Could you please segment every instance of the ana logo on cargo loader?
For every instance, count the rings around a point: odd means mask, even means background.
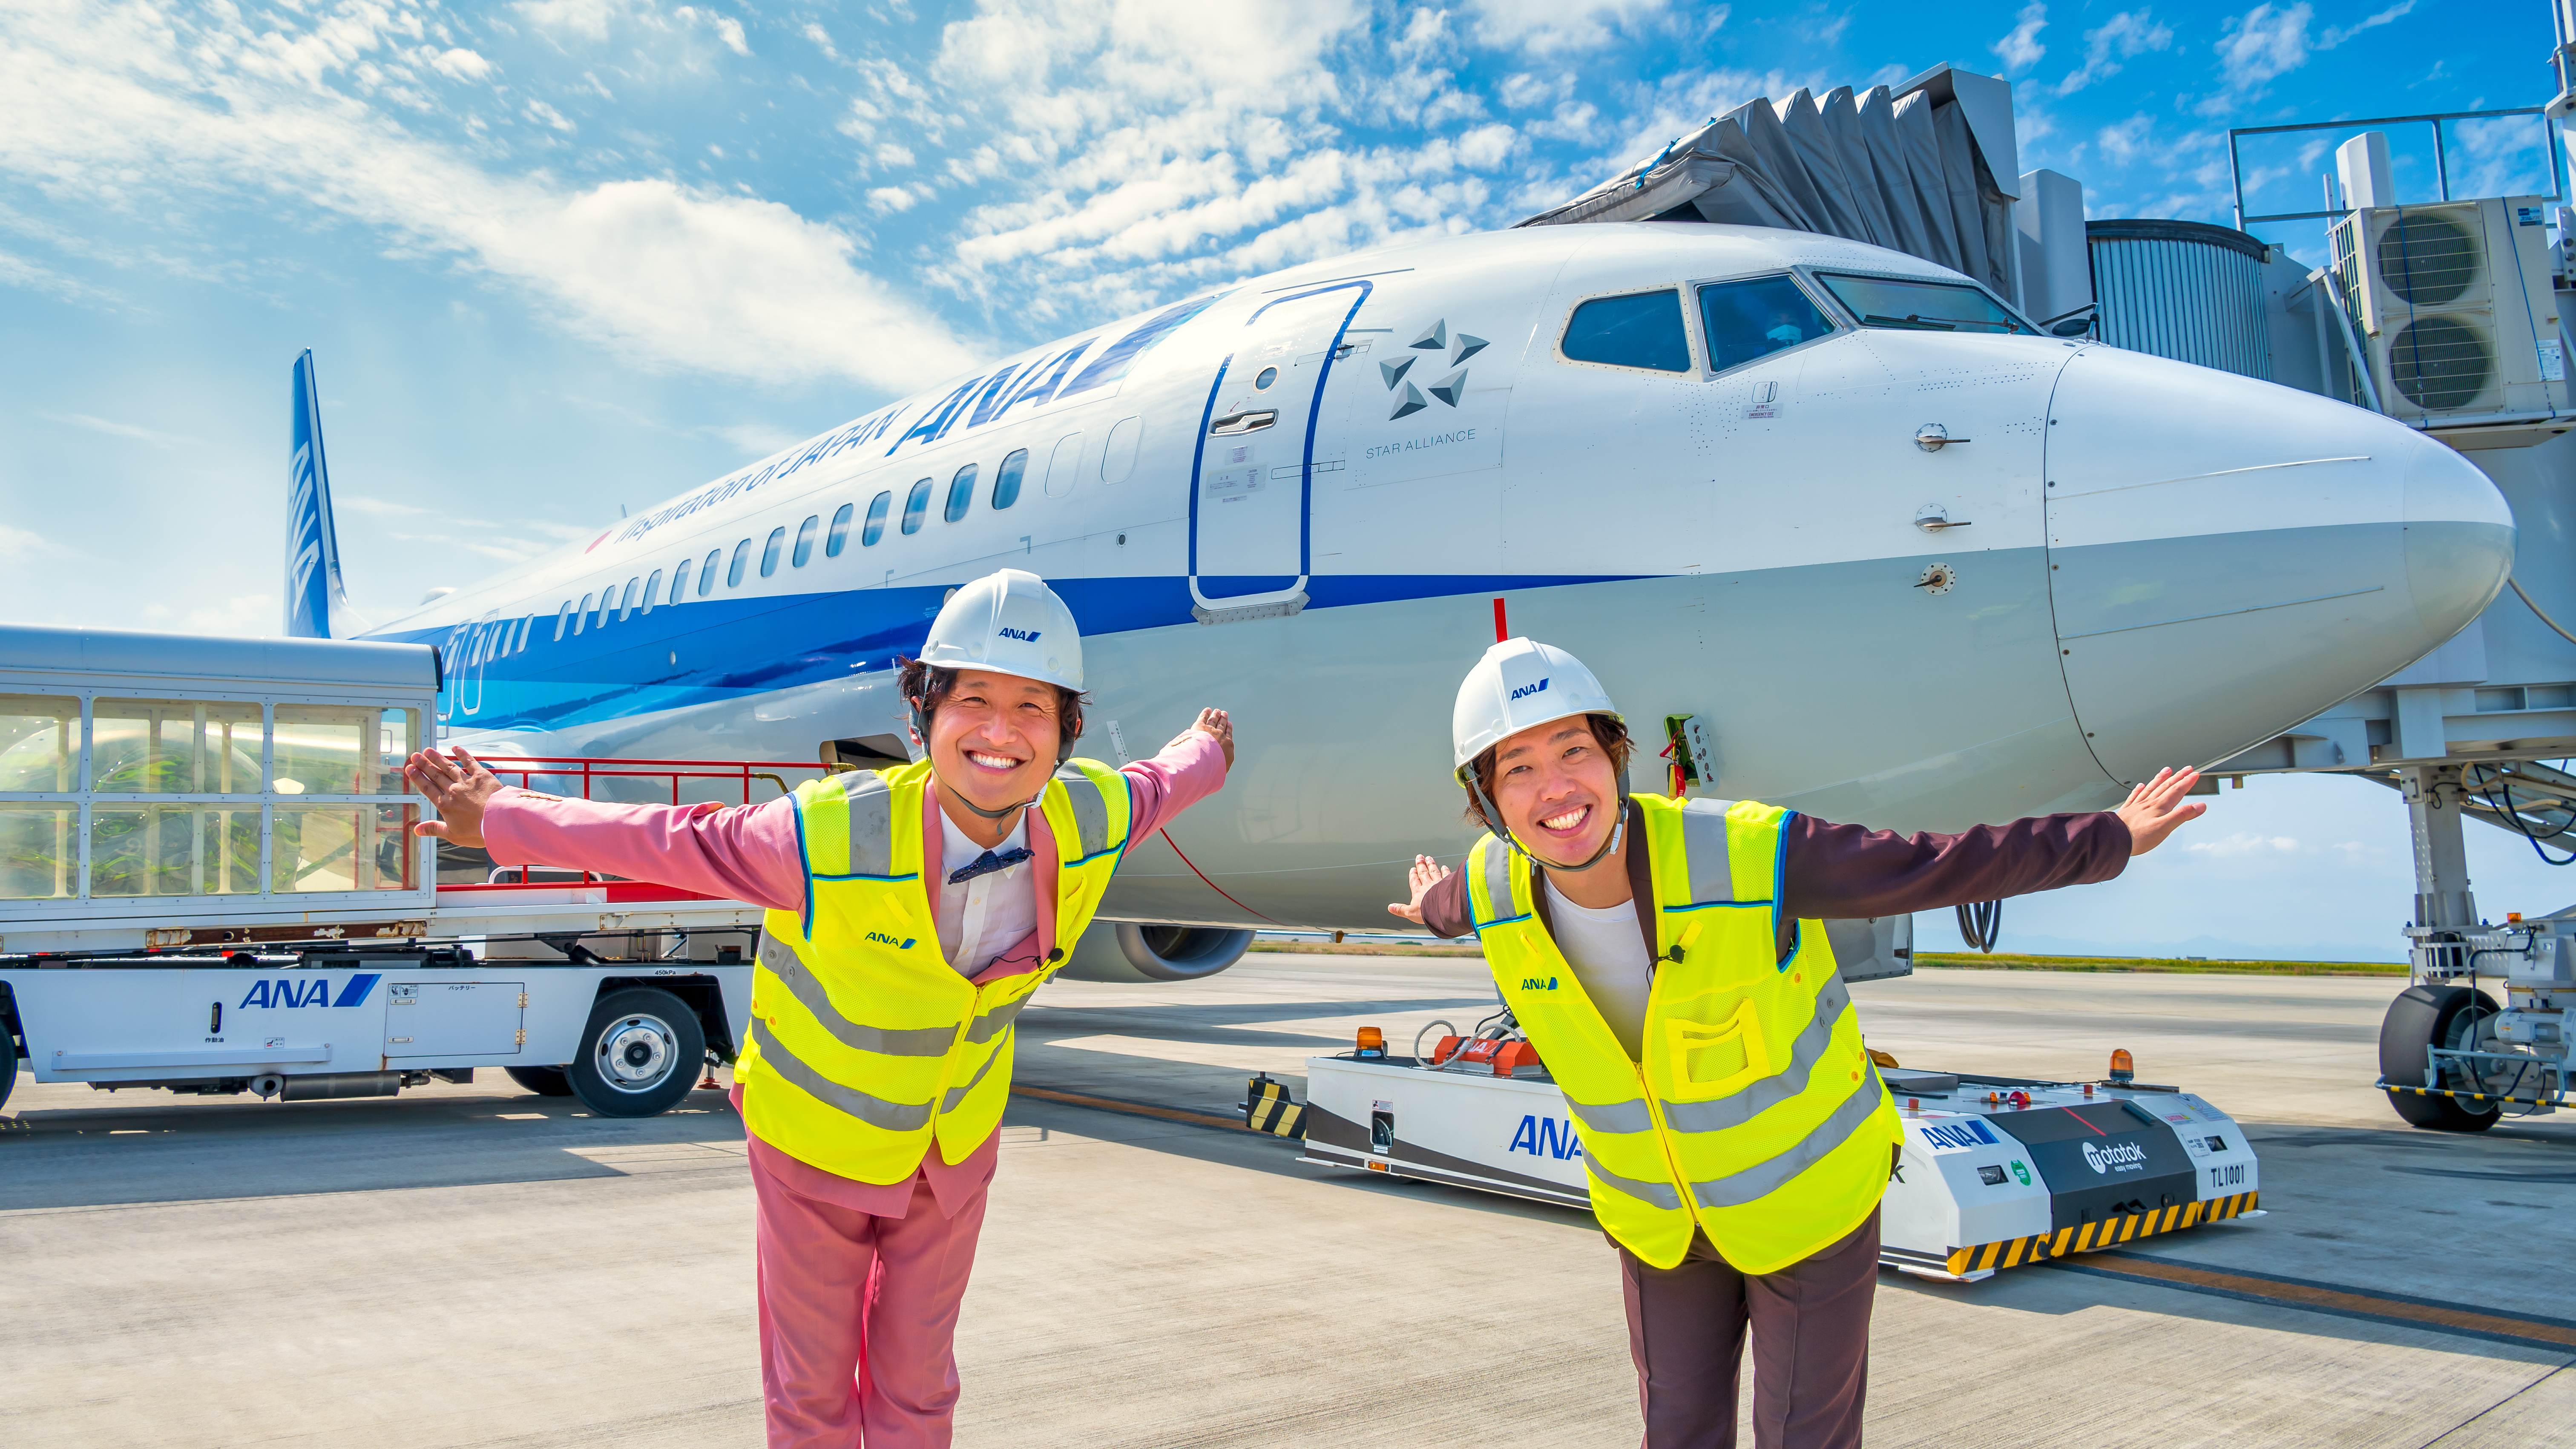
[[[2114,1143],[2106,1147],[2098,1147],[2089,1141],[2082,1145],[2082,1154],[2088,1166],[2098,1174],[2104,1174],[2142,1170],[2146,1163],[2146,1155],[2142,1147],[2133,1142]]]
[[[361,973],[350,976],[335,998],[326,977],[284,978],[255,981],[237,1008],[353,1007],[363,1004],[382,977],[379,973]]]

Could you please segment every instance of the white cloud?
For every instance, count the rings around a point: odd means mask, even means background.
[[[217,601],[185,605],[151,604],[142,607],[141,618],[148,627],[176,632],[245,637],[277,637],[283,633],[284,619],[280,599],[272,594],[254,593],[231,596]]]
[[[480,80],[489,76],[493,68],[486,58],[470,50],[455,47],[435,56],[429,62],[432,68],[455,80]]]
[[[2016,75],[2036,64],[2046,53],[2038,37],[2047,24],[2045,3],[2035,0],[2018,13],[2015,26],[1990,46],[1990,50],[2001,59],[2006,76]]]
[[[1606,44],[1617,30],[1629,29],[1664,12],[1665,0],[1468,0],[1467,8],[1474,14],[1476,37],[1489,45],[1514,47],[1540,55],[1591,48]]]
[[[2068,96],[2094,83],[2116,76],[2123,69],[2121,62],[2149,52],[2168,50],[2174,37],[2171,29],[2155,21],[2148,10],[2116,12],[2106,23],[2086,33],[2087,51],[2085,63],[2062,80],[2055,89],[2057,96]]]
[[[77,551],[46,538],[32,531],[0,522],[0,564],[13,566],[76,555]]]
[[[2267,2],[2230,21],[2216,48],[2229,89],[2236,92],[2251,92],[2274,78],[2304,64],[2312,47],[2307,31],[2313,8],[2303,1],[2280,9]]]
[[[817,23],[809,21],[802,27],[801,34],[823,52],[828,59],[839,61],[841,57],[828,33]]]
[[[2318,49],[2335,49],[2362,32],[2389,24],[2416,9],[2417,0],[2400,0],[2400,2],[2373,14],[2350,26],[2331,27],[2322,33],[2318,43]]]
[[[2097,143],[2104,155],[2117,162],[2127,164],[2147,153],[2149,133],[2153,125],[2153,119],[2143,112],[2124,121],[2101,129],[2097,134]]]
[[[346,513],[373,517],[398,518],[434,516],[435,510],[335,489],[333,496],[335,513]]]
[[[185,446],[204,446],[201,440],[83,414],[39,413],[45,419],[108,435],[141,441],[163,449]]]
[[[906,189],[892,187],[870,189],[867,195],[873,209],[880,215],[909,210],[918,199]]]
[[[1497,87],[1497,96],[1507,108],[1518,110],[1529,109],[1561,96],[1570,88],[1572,76],[1563,74],[1550,79],[1526,72],[1507,75]]]
[[[325,82],[401,28],[402,15],[379,9],[341,12],[306,34],[260,31],[222,12],[183,20],[138,7],[18,24],[0,97],[0,171],[18,183],[129,206],[140,184],[230,192],[259,188],[375,229],[393,249],[444,256],[646,366],[784,381],[836,375],[899,391],[971,364],[975,356],[918,306],[853,264],[858,242],[844,231],[758,197],[702,191],[663,176],[572,186],[544,172],[516,176],[484,169],[466,154],[418,137]],[[579,29],[591,11],[546,0],[549,22]]]
[[[610,21],[625,7],[617,0],[521,0],[512,8],[538,30],[549,33],[566,32],[596,41],[605,39]]]
[[[2266,836],[2239,831],[2215,840],[2191,841],[2186,844],[2187,851],[2221,858],[2255,856],[2297,855],[2302,849],[2300,840],[2287,836]]]
[[[576,129],[575,124],[550,105],[540,100],[530,100],[525,107],[525,114],[530,118],[559,131],[569,133]]]
[[[744,30],[739,20],[710,11],[682,5],[673,12],[674,17],[686,23],[706,25],[715,31],[724,44],[738,55],[746,57],[750,55]]]

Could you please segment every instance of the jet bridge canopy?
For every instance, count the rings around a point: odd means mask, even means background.
[[[1906,253],[1964,273],[2009,299],[2018,297],[2013,205],[2019,183],[2009,87],[2004,81],[1940,66],[1897,87],[1833,88],[1820,100],[1804,87],[1778,105],[1763,97],[1729,111],[1579,198],[1520,222],[1520,226],[1653,220],[1737,223],[1835,235]]]

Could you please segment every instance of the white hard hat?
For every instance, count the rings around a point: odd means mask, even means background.
[[[1609,697],[1590,670],[1570,653],[1529,639],[1516,637],[1491,646],[1461,683],[1453,712],[1454,763],[1462,781],[1467,780],[1466,767],[1481,753],[1522,730],[1571,716],[1598,713],[1619,717]]]
[[[1081,640],[1069,608],[1039,575],[1007,567],[957,588],[935,617],[919,659],[924,664],[947,669],[980,669],[1022,677],[1079,691],[1085,684]]]

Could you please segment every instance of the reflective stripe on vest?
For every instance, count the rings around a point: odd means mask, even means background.
[[[1686,847],[1690,893],[1693,907],[1737,903],[1725,815],[1735,801],[1695,799],[1682,803],[1682,824]]]
[[[1092,859],[1109,848],[1109,811],[1099,785],[1079,769],[1068,763],[1057,770],[1052,778],[1064,788],[1069,806],[1077,826],[1078,852],[1076,863]]]
[[[1565,1100],[1570,1113],[1590,1130],[1609,1133],[1635,1133],[1653,1130],[1653,1117],[1643,1097],[1610,1104],[1589,1104],[1581,1102],[1568,1095]]]
[[[1693,1183],[1693,1196],[1701,1206],[1714,1209],[1743,1206],[1771,1194],[1844,1143],[1879,1111],[1884,1100],[1884,1090],[1873,1064],[1834,1111],[1795,1146],[1771,1159],[1734,1172],[1719,1180]]]
[[[1668,1212],[1680,1212],[1682,1205],[1678,1190],[1668,1183],[1646,1182],[1620,1176],[1604,1168],[1587,1153],[1586,1158],[1587,1170],[1596,1181]]]
[[[848,824],[848,873],[825,875],[824,879],[898,879],[892,873],[893,845],[893,795],[884,777],[872,771],[849,772],[842,777]]]
[[[1479,848],[1483,856],[1484,873],[1495,917],[1491,920],[1474,921],[1471,928],[1477,931],[1526,919],[1528,913],[1520,909],[1515,897],[1511,869],[1512,847],[1496,836],[1489,835]]]
[[[855,1118],[890,1132],[915,1132],[929,1125],[932,1117],[931,1103],[908,1104],[893,1102],[828,1079],[788,1051],[757,1017],[750,1022],[750,1038],[759,1051],[761,1066],[814,1097]]]
[[[786,944],[763,931],[757,954],[758,963],[770,970],[825,1030],[843,1043],[857,1049],[886,1055],[936,1058],[945,1055],[957,1036],[954,1027],[883,1029],[854,1022],[840,1012],[821,983]]]
[[[1004,1059],[1004,1053],[998,1048],[987,1056],[983,1064],[968,1082],[949,1091],[942,1102],[941,1109],[942,1113],[955,1111],[971,1092],[984,1081],[995,1065]]]
[[[1742,1125],[1761,1112],[1804,1093],[1813,1069],[1830,1047],[1836,1022],[1852,1004],[1847,989],[1837,975],[1827,981],[1817,993],[1814,1015],[1792,1044],[1789,1065],[1777,1074],[1764,1078],[1729,1096],[1702,1101],[1660,1103],[1667,1120],[1680,1131],[1717,1131]]]
[[[979,1044],[991,1039],[1009,1026],[1018,1013],[1029,1001],[1024,997],[996,1007],[976,1018],[964,1039],[971,1044]]]

